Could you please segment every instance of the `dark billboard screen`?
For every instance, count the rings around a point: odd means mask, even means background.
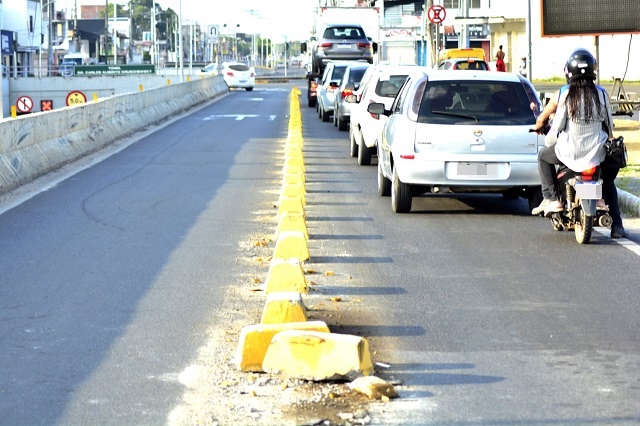
[[[624,33],[640,33],[640,0],[541,0],[542,12],[542,36],[594,35]]]

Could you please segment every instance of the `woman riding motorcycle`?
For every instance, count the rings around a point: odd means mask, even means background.
[[[605,158],[605,142],[612,137],[613,121],[608,95],[604,89],[596,85],[597,65],[595,58],[586,50],[580,49],[573,52],[566,63],[565,72],[569,84],[560,91],[556,113],[545,140],[545,147],[541,149],[538,155],[540,175],[544,200],[532,213],[538,214],[544,211],[545,216],[555,212],[561,212],[564,208],[560,201],[554,184],[556,171],[555,165],[562,163],[574,171],[583,171],[600,164]],[[604,203],[601,199],[598,207],[604,207]]]

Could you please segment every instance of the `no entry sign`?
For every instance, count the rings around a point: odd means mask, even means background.
[[[439,24],[443,22],[445,20],[446,16],[446,11],[444,7],[439,5],[432,5],[428,10],[428,18],[432,23]]]
[[[21,96],[17,99],[16,106],[17,110],[21,113],[27,113],[31,111],[33,107],[34,104],[32,99],[28,96]]]

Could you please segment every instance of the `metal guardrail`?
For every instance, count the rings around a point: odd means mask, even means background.
[[[640,101],[632,101],[621,99],[623,100],[611,100],[611,109],[613,115],[627,115],[632,116],[634,111],[640,111]]]

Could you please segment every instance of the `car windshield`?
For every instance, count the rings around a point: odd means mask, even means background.
[[[526,91],[521,83],[492,81],[461,81],[431,81],[416,95],[421,97],[419,105],[418,123],[443,124],[465,124],[470,125],[480,122],[484,125],[535,125],[535,119]]]
[[[327,28],[323,34],[323,38],[328,39],[360,39],[364,37],[362,30],[357,27],[342,26],[336,27]]]

